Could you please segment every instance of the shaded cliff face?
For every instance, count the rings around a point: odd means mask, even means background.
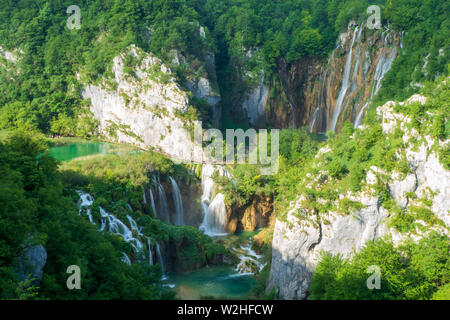
[[[404,150],[397,149],[397,153],[403,152],[411,172],[403,176],[394,171],[390,173],[374,166],[370,167],[364,180],[367,184],[362,191],[343,193],[338,200],[354,201],[362,204],[362,209],[356,210],[349,215],[331,211],[313,215],[303,204],[306,196],[301,194],[289,207],[286,220],[276,220],[272,245],[272,260],[270,277],[267,291],[277,289],[281,299],[303,299],[307,297],[309,285],[315,268],[320,258],[321,251],[325,251],[333,255],[340,254],[348,258],[363,247],[366,242],[389,234],[397,246],[407,238],[418,240],[430,230],[435,230],[447,235],[450,225],[449,207],[450,172],[442,166],[435,151],[435,140],[428,136],[420,137],[416,131],[408,126],[412,119],[407,116],[394,112],[394,102],[389,102],[376,110],[381,124],[384,135],[391,133],[398,128],[404,132],[402,139],[405,144]],[[414,232],[410,231],[401,233],[390,227],[389,222],[392,215],[381,204],[381,197],[375,192],[376,184],[382,181],[387,184],[394,202],[402,209],[403,214],[412,214],[414,206],[420,206],[422,199],[432,200],[428,208],[434,218],[427,221],[412,216],[417,222]],[[424,103],[425,97],[415,95],[405,103]],[[323,148],[318,155],[318,159],[330,152],[330,148]],[[422,142],[416,148],[409,142],[411,138]],[[318,178],[312,188],[321,188],[321,183]],[[298,212],[302,213],[303,218],[299,219]],[[437,224],[431,223],[432,220],[439,220]],[[444,141],[441,146],[450,142]],[[326,173],[322,170],[320,175]]]
[[[287,63],[283,60],[278,61],[277,66],[278,80],[265,84],[263,75],[258,86],[248,91],[243,100],[242,109],[247,114],[250,126],[261,127],[271,126],[281,128],[308,126],[312,132],[325,132],[331,130],[340,130],[344,121],[350,121],[356,125],[360,124],[371,97],[377,93],[381,86],[381,81],[389,70],[399,51],[401,37],[390,31],[379,31],[373,32],[363,25],[340,35],[336,48],[331,54],[327,61],[316,58],[303,58],[294,63]]]

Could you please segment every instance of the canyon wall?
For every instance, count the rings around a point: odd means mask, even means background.
[[[297,199],[291,203],[286,219],[276,221],[272,245],[272,263],[267,292],[275,289],[281,299],[303,299],[307,297],[309,285],[315,268],[320,259],[321,250],[333,255],[340,254],[347,259],[363,247],[366,242],[385,236],[390,236],[396,245],[408,238],[418,240],[430,230],[435,230],[447,235],[450,224],[450,172],[442,166],[433,147],[435,140],[430,137],[420,137],[415,129],[409,129],[408,123],[412,120],[408,117],[394,112],[394,102],[389,102],[376,110],[385,135],[391,133],[398,127],[405,132],[403,139],[406,145],[405,153],[411,172],[404,177],[395,172],[390,173],[374,166],[370,168],[365,179],[366,187],[361,192],[343,194],[339,198],[359,202],[363,205],[362,209],[354,211],[350,215],[334,212],[321,213],[320,218],[302,205],[305,195],[299,195]],[[440,221],[441,225],[430,225],[419,219],[415,232],[401,233],[388,226],[390,213],[381,206],[381,200],[373,188],[379,178],[388,182],[390,192],[397,205],[406,211],[413,206],[420,205],[420,198],[433,199],[429,208]],[[415,102],[424,103],[425,97],[416,95],[404,103],[408,104]],[[422,142],[416,149],[408,140],[412,137]],[[319,152],[318,158],[330,151],[327,147]],[[320,188],[319,178],[313,187]],[[302,219],[299,218],[298,212],[302,213]],[[442,146],[450,141],[441,142]],[[360,130],[367,130],[362,126]]]
[[[278,80],[266,83],[263,72],[255,87],[245,93],[241,107],[247,116],[250,125],[256,127],[271,127],[282,128],[308,126],[312,132],[323,132],[339,130],[345,120],[351,121],[356,126],[360,125],[365,111],[371,99],[380,89],[382,80],[390,68],[401,48],[401,35],[388,30],[372,31],[362,25],[349,30],[339,36],[336,46],[328,60],[305,57],[288,64],[283,58],[277,62]]]

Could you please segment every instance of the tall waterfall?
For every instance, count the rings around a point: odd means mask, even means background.
[[[151,207],[155,216],[156,217],[157,217],[157,213],[154,199],[153,193],[151,188],[149,188],[150,201]]]
[[[107,212],[101,207],[99,207],[101,224],[98,230],[101,231],[105,231],[108,225],[107,231],[112,234],[120,235],[124,241],[130,243],[136,253],[139,254],[143,253],[144,247],[139,237],[142,237],[142,228],[138,226],[134,219],[128,215],[126,216],[130,227],[129,227],[114,215]],[[92,196],[81,191],[77,191],[80,197],[79,212],[81,214],[85,210],[90,222],[94,225],[98,225],[93,220],[91,212],[91,207],[93,204],[94,200]],[[125,263],[130,264],[131,262],[128,256],[124,252],[122,259]],[[133,231],[137,236],[136,238],[133,234]]]
[[[350,51],[349,51],[345,67],[344,72],[341,88],[336,104],[333,111],[332,120],[330,127],[330,131],[335,131],[336,124],[338,119],[341,112],[342,105],[347,93],[349,82],[352,58],[353,47],[358,29],[357,26],[353,32],[352,41],[350,45]]]
[[[169,177],[172,187],[172,192],[174,203],[175,215],[173,221],[174,225],[184,225],[184,215],[182,199],[180,191],[178,186],[175,180],[171,177]]]
[[[211,176],[215,173],[216,167],[209,164],[204,164],[202,171],[202,184],[203,194],[201,198],[201,203],[204,215],[202,225],[201,223],[200,229],[206,234],[213,236],[222,235],[226,234],[227,215],[225,203],[225,198],[223,194],[219,192],[212,200],[215,184]],[[223,175],[227,174],[224,168],[218,167],[219,173]]]
[[[149,264],[152,265],[154,264],[152,251],[151,242],[150,238],[147,238],[147,244],[149,255]]]
[[[158,216],[160,220],[164,221],[169,222],[169,210],[167,200],[163,186],[160,183],[158,186]]]

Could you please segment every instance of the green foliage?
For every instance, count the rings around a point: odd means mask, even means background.
[[[450,261],[448,255],[450,244],[448,237],[437,233],[431,233],[428,237],[421,239],[418,243],[410,242],[398,248],[394,247],[390,240],[379,240],[369,243],[351,259],[345,259],[340,256],[334,256],[324,253],[315,271],[309,289],[310,299],[348,299],[352,300],[369,299],[373,300],[382,299],[436,299],[445,297],[448,292],[448,288],[450,272]],[[381,289],[368,289],[366,282],[371,273],[367,273],[368,266],[379,266],[381,273]]]
[[[448,40],[450,36],[450,21],[447,13],[450,8],[447,1],[423,0],[397,0],[395,1],[387,1],[383,16],[389,21],[394,29],[399,32],[405,32],[403,39],[404,48],[394,62],[390,71],[386,76],[378,96],[373,100],[373,106],[379,105],[388,100],[394,99],[400,101],[406,99],[414,93],[419,91],[421,86],[416,83],[421,83],[425,80],[431,81],[440,76],[448,76],[448,66],[450,57]]]
[[[0,183],[0,296],[4,299],[29,299],[33,298],[72,299],[157,299],[160,295],[160,290],[157,286],[160,278],[160,271],[155,267],[150,267],[145,264],[125,265],[120,259],[124,250],[123,242],[111,235],[99,233],[84,217],[79,217],[73,197],[73,190],[64,189],[61,177],[57,170],[57,162],[47,155],[47,146],[39,135],[29,132],[12,132],[0,142],[0,169],[2,176]],[[48,255],[43,277],[38,288],[31,286],[29,282],[20,283],[15,272],[15,262],[22,253],[25,245],[30,242],[30,236],[45,247]],[[83,279],[81,290],[66,290],[66,268],[72,264],[80,265]]]

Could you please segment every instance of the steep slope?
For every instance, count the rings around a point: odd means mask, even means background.
[[[381,87],[381,82],[386,74],[390,69],[402,46],[401,41],[402,36],[389,30],[371,30],[363,25],[349,27],[348,32],[341,33],[333,50],[328,60],[316,58],[304,58],[288,64],[283,58],[277,63],[277,72],[279,80],[265,83],[264,73],[261,71],[260,80],[256,82],[256,86],[246,94],[242,103],[242,109],[247,116],[250,125],[258,127],[274,126],[280,128],[308,126],[312,132],[325,132],[340,129],[346,120],[350,121],[357,126],[361,124],[361,120],[372,97],[376,95]]]
[[[397,245],[407,238],[418,239],[433,229],[447,235],[450,224],[450,172],[448,168],[448,159],[441,156],[438,150],[448,147],[450,140],[443,141],[429,133],[419,132],[414,121],[420,121],[429,130],[430,119],[437,119],[439,113],[430,108],[423,96],[415,95],[404,103],[397,104],[389,102],[377,109],[377,118],[381,125],[382,134],[377,138],[388,149],[387,153],[397,165],[385,168],[373,165],[367,169],[360,188],[338,187],[343,183],[330,164],[336,155],[330,147],[321,148],[314,161],[313,170],[303,182],[306,186],[304,191],[276,221],[272,245],[272,260],[270,277],[267,292],[275,288],[282,299],[304,299],[307,295],[312,275],[319,260],[321,251],[350,257],[368,242],[384,236],[390,236]],[[347,146],[364,142],[364,138],[373,134],[374,125],[356,130],[348,139]],[[416,108],[422,109],[425,117],[416,120],[410,115],[399,112]],[[448,79],[440,86],[448,88]],[[359,166],[364,167],[366,163],[360,162]],[[441,106],[443,111],[449,106]],[[449,101],[442,100],[447,105]],[[446,163],[447,169],[442,165]]]

